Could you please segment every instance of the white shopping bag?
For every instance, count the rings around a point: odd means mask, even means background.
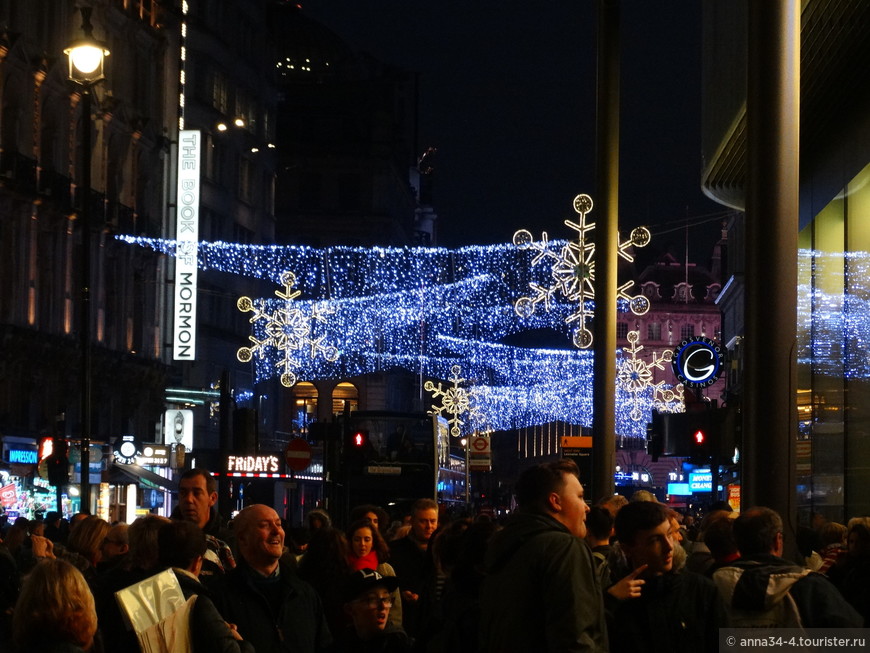
[[[191,608],[195,600],[195,596],[186,601],[174,572],[169,569],[114,593],[127,623],[136,633],[143,653],[188,653],[190,649],[190,638],[189,617]]]
[[[193,595],[177,610],[137,635],[142,653],[190,653],[191,649],[190,632],[190,612],[197,597]]]

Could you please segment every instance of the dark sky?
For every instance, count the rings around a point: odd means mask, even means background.
[[[518,228],[530,229],[537,238],[544,229],[555,239],[573,235],[561,221],[573,215],[570,202],[577,193],[595,194],[596,1],[558,0],[546,2],[441,0],[302,0],[303,11],[355,45],[384,61],[420,73],[419,148],[438,147],[433,204],[439,216],[439,245],[448,246],[508,242]],[[671,243],[682,257],[685,231],[662,233],[687,220],[723,211],[700,192],[701,149],[700,145],[701,7],[697,0],[673,0],[663,3],[646,0],[622,0],[620,229],[625,233],[638,224],[653,225],[653,245],[665,250]],[[689,230],[693,258],[704,264],[719,233],[715,222]]]

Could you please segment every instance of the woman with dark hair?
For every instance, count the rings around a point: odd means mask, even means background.
[[[91,649],[97,628],[97,620],[93,597],[83,576],[72,564],[60,559],[46,559],[35,566],[25,581],[13,617],[13,640],[17,650],[23,653],[33,651],[44,653],[80,653]]]
[[[389,517],[386,511],[379,506],[372,504],[363,504],[354,507],[351,511],[349,516],[351,524],[362,519],[369,519],[380,532],[383,536],[390,525]]]
[[[312,532],[308,547],[298,564],[298,576],[312,586],[320,597],[331,633],[339,632],[346,627],[348,618],[343,608],[342,588],[346,577],[352,570],[348,562],[349,547],[344,534],[341,530],[333,528],[319,528]]]
[[[849,520],[846,533],[847,551],[829,570],[828,577],[837,587],[845,598],[864,618],[864,627],[870,626],[870,518],[861,517]]]
[[[396,576],[395,570],[387,561],[389,554],[388,546],[379,530],[370,519],[364,517],[353,522],[346,532],[349,545],[348,563],[352,571],[357,571],[363,569],[375,569],[381,576],[392,577]],[[389,622],[397,626],[402,626],[402,609],[400,588],[396,588],[392,593],[392,608],[389,615]]]

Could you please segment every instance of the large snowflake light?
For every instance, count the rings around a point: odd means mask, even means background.
[[[424,385],[425,390],[432,393],[433,399],[441,398],[441,406],[433,404],[429,413],[444,416],[445,413],[449,415],[448,421],[451,435],[459,438],[465,423],[460,416],[467,415],[480,419],[481,415],[474,404],[471,391],[461,386],[465,379],[460,378],[461,367],[455,364],[451,369],[450,385],[445,389],[440,381],[436,384],[431,381],[426,381]]]
[[[659,355],[654,351],[649,361],[636,357],[644,347],[639,342],[639,331],[631,331],[626,335],[630,345],[622,350],[629,356],[622,359],[617,366],[617,385],[628,394],[631,407],[629,414],[631,421],[648,421],[649,417],[650,401],[644,397],[651,389],[653,407],[661,412],[683,412],[683,386],[667,387],[664,381],[654,382],[653,369],[663,370],[673,357],[673,353],[670,349]]]
[[[281,370],[280,381],[285,387],[292,387],[297,381],[295,370],[300,365],[297,355],[307,349],[311,358],[315,358],[319,354],[328,361],[336,361],[340,355],[337,347],[322,344],[326,336],[314,337],[314,326],[318,322],[326,322],[326,316],[334,312],[331,308],[314,303],[310,304],[310,315],[297,307],[292,303],[302,292],[293,290],[296,280],[295,274],[289,271],[282,274],[281,281],[284,286],[284,291],[276,290],[275,295],[283,300],[283,305],[270,313],[264,301],[255,302],[246,296],[239,298],[237,305],[240,311],[254,313],[249,321],[253,324],[261,323],[262,335],[260,339],[252,335],[248,336],[253,346],[240,348],[237,353],[238,360],[243,363],[250,362],[254,356],[265,357],[267,347],[274,347],[281,355],[276,364],[277,369]]]
[[[531,249],[537,252],[531,262],[533,267],[547,258],[551,263],[549,285],[533,282],[528,283],[534,295],[520,297],[514,304],[514,311],[521,317],[528,318],[534,313],[538,304],[542,304],[548,313],[551,308],[551,302],[557,293],[570,302],[577,302],[577,309],[564,319],[567,324],[577,323],[572,332],[572,341],[576,347],[584,349],[592,347],[593,335],[587,324],[592,319],[593,311],[591,302],[594,298],[595,260],[595,243],[589,236],[596,223],[587,221],[587,215],[594,205],[590,195],[581,194],[574,197],[573,208],[580,217],[576,222],[565,220],[565,224],[579,234],[577,240],[569,241],[557,252],[550,247],[547,235],[544,231],[540,242],[536,242],[530,232],[524,229],[517,231],[513,237],[513,243],[522,249]],[[650,243],[650,232],[644,226],[632,230],[629,240],[618,245],[618,254],[631,263],[634,259],[628,251],[629,247],[642,247]],[[644,315],[650,308],[650,301],[642,295],[629,296],[628,291],[633,285],[634,281],[628,281],[617,289],[618,297],[626,300],[631,311],[637,315]]]

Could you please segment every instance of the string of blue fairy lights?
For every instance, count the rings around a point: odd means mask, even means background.
[[[463,247],[459,249],[423,248],[263,246],[218,242],[200,242],[198,250],[199,267],[271,282],[278,286],[283,273],[292,271],[301,297],[292,304],[305,314],[314,306],[329,306],[329,318],[312,324],[310,338],[338,347],[340,357],[333,361],[301,351],[294,358],[297,378],[310,380],[346,378],[396,368],[410,369],[432,378],[447,379],[453,365],[459,365],[490,428],[501,431],[560,421],[589,426],[592,420],[592,352],[574,349],[534,349],[501,344],[506,337],[535,329],[550,329],[570,338],[565,319],[577,308],[566,301],[554,300],[551,309],[520,318],[512,304],[531,282],[549,285],[548,270],[530,264],[536,253],[508,244]],[[630,419],[631,408],[639,402],[651,409],[655,403],[651,387],[629,401],[625,390],[617,388],[617,432],[624,437],[645,438],[645,423]],[[285,354],[274,347],[265,347],[253,361],[257,381],[279,375]],[[119,240],[174,257],[175,240],[120,236]],[[253,299],[262,314],[278,311],[287,301],[273,296]],[[252,338],[263,341],[267,324],[263,320],[252,323]],[[550,241],[551,248],[561,248],[565,241]],[[682,405],[675,401],[668,409],[678,412]]]

